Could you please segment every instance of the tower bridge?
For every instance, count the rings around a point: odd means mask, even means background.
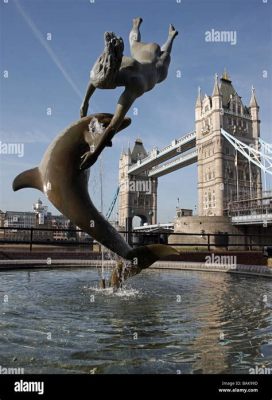
[[[226,71],[219,80],[215,75],[214,88],[211,96],[203,95],[199,89],[195,107],[195,130],[185,134],[178,139],[173,139],[170,144],[160,150],[154,147],[148,154],[141,139],[137,139],[132,150],[129,148],[121,154],[119,165],[119,225],[126,230],[132,230],[132,221],[135,216],[141,217],[141,225],[157,225],[157,198],[158,178],[162,176],[195,163],[198,171],[198,178],[196,183],[198,188],[198,218],[210,219],[227,218],[232,225],[264,224],[264,219],[266,226],[272,223],[271,211],[272,201],[267,196],[263,199],[263,184],[266,191],[266,175],[272,175],[272,144],[268,144],[260,138],[260,128],[259,109],[254,88],[252,88],[249,105],[245,105],[236,91]],[[134,190],[137,182],[142,184],[142,189]],[[250,201],[239,204],[245,200]],[[262,172],[264,177],[264,184],[262,177]]]

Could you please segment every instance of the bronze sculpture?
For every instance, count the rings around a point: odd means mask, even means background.
[[[157,44],[144,44],[140,42],[139,26],[143,20],[136,18],[130,36],[131,51],[134,58],[123,57],[123,41],[114,34],[105,33],[106,49],[94,66],[90,84],[81,109],[82,118],[71,125],[55,138],[46,151],[39,166],[21,173],[14,179],[13,186],[14,191],[28,187],[35,188],[43,192],[57,209],[77,226],[123,259],[131,262],[130,266],[125,268],[121,259],[112,273],[111,282],[112,286],[119,287],[122,280],[134,275],[163,257],[179,253],[168,245],[153,245],[131,248],[125,240],[94,206],[88,193],[89,167],[96,162],[98,156],[110,142],[114,134],[126,128],[132,122],[125,115],[134,100],[145,92],[152,89],[155,84],[166,78],[168,68],[170,60],[170,53],[173,40],[177,33],[171,24],[168,41],[161,50]],[[86,116],[89,98],[96,87],[105,88],[113,88],[123,84],[126,88],[119,101],[114,115],[103,113]]]
[[[161,47],[155,43],[142,43],[139,29],[142,22],[142,18],[135,18],[133,21],[133,26],[129,36],[131,57],[123,56],[124,45],[122,38],[118,37],[113,33],[105,32],[105,47],[104,51],[95,64],[90,73],[90,81],[81,107],[80,114],[82,118],[87,115],[89,100],[96,88],[107,89],[113,89],[120,86],[124,86],[125,88],[118,101],[114,115],[111,121],[96,147],[92,147],[89,151],[84,154],[80,168],[83,169],[90,167],[95,161],[105,146],[111,146],[111,141],[117,130],[121,124],[126,114],[135,100],[146,92],[151,90],[156,84],[161,82],[166,79],[170,62],[170,56],[173,42],[178,33],[171,24],[169,30],[168,38],[165,44]]]

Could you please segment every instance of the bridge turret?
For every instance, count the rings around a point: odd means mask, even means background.
[[[201,89],[202,88],[198,87],[198,94],[195,106],[195,119],[198,120],[201,118],[202,108],[202,100]]]
[[[140,174],[133,175],[129,173],[129,166],[140,164],[142,160],[148,156],[141,139],[137,137],[132,151],[128,148],[127,152],[122,152],[119,163],[119,185],[120,189],[119,196],[119,226],[126,230],[131,231],[134,217],[138,217],[141,219],[141,223],[156,224],[157,220],[157,192],[158,178],[148,178],[148,171],[144,171]]]
[[[196,130],[196,134],[197,138],[200,134],[201,136],[202,120],[202,98],[201,89],[199,86],[198,90],[198,94],[195,106],[195,118]]]
[[[214,86],[212,94],[211,103],[212,101],[212,109],[213,111],[211,119],[212,121],[212,127],[211,127],[214,131],[218,131],[220,134],[222,123],[222,94],[219,85],[218,80],[218,76],[219,75],[215,74],[214,82]]]
[[[256,97],[255,89],[252,85],[251,97],[249,106],[251,119],[252,123],[252,134],[253,138],[258,140],[258,139],[260,135],[260,129],[259,110],[259,106],[257,102]]]
[[[218,75],[216,74],[215,76],[213,92],[212,93],[212,105],[213,109],[221,109],[222,107],[222,95],[219,87],[218,80]]]

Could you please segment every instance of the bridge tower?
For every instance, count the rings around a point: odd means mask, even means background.
[[[119,226],[126,230],[131,230],[133,218],[138,216],[141,220],[141,226],[145,223],[152,224],[157,224],[157,190],[158,182],[157,178],[149,178],[146,171],[136,176],[128,174],[128,168],[135,163],[140,163],[140,161],[148,155],[143,145],[142,140],[138,138],[135,142],[132,152],[129,147],[127,152],[123,151],[120,157],[119,164],[119,185],[120,189],[119,196]]]
[[[212,96],[202,96],[200,88],[195,107],[196,145],[198,153],[198,197],[199,203],[198,212],[199,216],[224,216],[230,202],[257,197],[261,195],[261,173],[257,166],[249,162],[239,154],[235,148],[231,146],[221,134],[221,128],[248,145],[257,149],[260,132],[259,107],[257,103],[255,92],[253,87],[249,106],[245,106],[233,86],[228,74],[224,72],[219,82],[216,74]]]

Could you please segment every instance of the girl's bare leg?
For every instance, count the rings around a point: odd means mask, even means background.
[[[172,49],[172,45],[175,38],[178,34],[178,32],[171,23],[169,27],[169,32],[167,40],[163,46],[161,47],[161,51],[164,52],[166,52],[170,54]]]
[[[168,38],[166,42],[162,47],[161,50],[161,54],[156,64],[157,73],[158,79],[158,83],[159,83],[166,79],[171,58],[170,59],[170,54],[172,49],[172,45],[175,38],[178,34],[178,32],[177,32],[172,24],[170,24]]]
[[[138,17],[132,20],[132,28],[130,32],[129,37],[130,50],[132,57],[133,55],[133,48],[136,43],[140,43],[141,42],[141,38],[140,27],[142,22],[143,22],[142,18]]]

